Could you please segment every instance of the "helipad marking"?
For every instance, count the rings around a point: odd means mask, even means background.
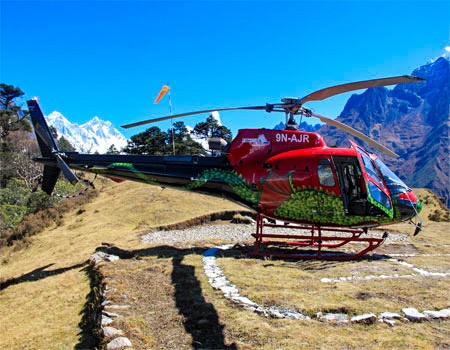
[[[388,261],[390,261],[409,268],[410,268],[417,273],[401,275],[403,274],[382,275],[378,275],[356,276],[352,276],[333,278],[322,278],[320,281],[324,283],[330,283],[367,280],[380,279],[402,278],[425,277],[449,277],[450,273],[446,273],[432,272],[416,267],[412,264],[391,257]],[[407,256],[414,256],[412,255],[404,255]]]
[[[217,265],[215,256],[218,250],[226,250],[232,248],[232,244],[207,249],[203,255],[203,264],[205,273],[211,286],[215,289],[221,290],[226,298],[237,304],[241,305],[246,309],[262,315],[278,318],[296,319],[310,321],[311,318],[297,311],[285,308],[280,308],[275,306],[269,307],[262,306],[246,297],[240,295],[238,288],[227,279],[218,265]],[[450,309],[445,309],[437,311],[431,311],[427,310],[422,313],[413,308],[405,308],[401,310],[407,319],[411,321],[428,320],[436,318],[445,319],[450,318]],[[378,278],[389,278],[392,276],[396,278],[422,276],[450,276],[450,273],[434,273],[421,269],[415,267],[411,264],[392,258],[392,261],[411,268],[419,274],[404,275],[390,275],[386,277],[376,276],[366,276],[367,279]],[[319,311],[315,315],[319,320],[348,323],[348,315],[344,314],[323,314]],[[391,326],[395,324],[395,320],[401,318],[400,314],[389,312],[384,312],[379,314],[377,318],[378,322],[383,322]],[[369,313],[357,316],[351,318],[350,322],[365,322],[369,319],[373,321],[376,315]],[[339,282],[347,280],[349,277],[342,277],[335,281]],[[353,280],[362,279],[350,277]]]

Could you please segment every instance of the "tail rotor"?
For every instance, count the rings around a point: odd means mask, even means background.
[[[76,184],[79,180],[64,159],[65,155],[64,153],[58,149],[56,141],[46,121],[37,101],[33,99],[34,100],[28,100],[27,103],[38,143],[43,158],[35,159],[44,163],[44,176],[42,184],[42,190],[51,195],[61,171],[66,179],[72,184]]]

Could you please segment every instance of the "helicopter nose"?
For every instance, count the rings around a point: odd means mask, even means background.
[[[400,200],[406,201],[415,206],[419,213],[422,208],[421,202],[416,195],[412,190],[410,190],[400,194],[399,197]]]
[[[418,214],[422,210],[422,206],[421,202],[416,195],[412,190],[408,190],[403,192],[398,195],[398,204],[402,220],[407,220],[413,217]]]

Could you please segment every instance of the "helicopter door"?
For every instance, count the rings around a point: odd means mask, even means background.
[[[365,181],[367,185],[367,198],[368,202],[379,209],[386,214],[392,219],[394,214],[392,201],[390,196],[388,190],[385,185],[381,175],[376,167],[373,163],[368,153],[364,150],[352,142],[352,146],[357,150],[358,158],[360,161],[361,166],[363,170],[363,174]]]
[[[361,169],[357,158],[348,156],[333,156],[333,160],[338,177],[340,189],[346,214],[353,215],[365,215],[367,207],[367,199],[364,182]]]

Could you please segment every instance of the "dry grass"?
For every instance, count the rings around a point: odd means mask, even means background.
[[[220,198],[133,183],[127,182],[106,187],[93,202],[85,205],[81,211],[76,210],[64,216],[64,223],[58,227],[52,227],[30,238],[27,244],[4,248],[0,251],[0,280],[8,286],[0,292],[0,349],[58,349],[73,348],[79,339],[81,315],[89,290],[89,281],[83,269],[83,264],[100,244],[105,241],[114,243],[126,249],[139,247],[139,232],[146,227],[156,226],[164,223],[169,224],[205,214],[222,210],[243,210],[240,206]]]
[[[115,276],[110,283],[115,283],[118,278],[128,281],[117,288],[128,297],[124,301],[123,297],[111,298],[119,303],[132,303],[133,307],[120,323],[136,349],[159,348],[165,349],[199,347],[253,349],[379,349],[388,348],[403,349],[416,348],[425,349],[446,348],[450,346],[449,321],[436,321],[421,323],[411,323],[401,322],[392,328],[385,324],[375,324],[370,326],[329,324],[315,320],[308,322],[265,318],[235,306],[209,285],[202,266],[202,253],[206,248],[224,242],[205,241],[196,243],[195,248],[152,246],[132,252],[140,259],[125,260],[107,266],[107,274]],[[415,272],[410,268],[387,259],[368,259],[352,262],[289,261],[250,258],[244,249],[234,249],[224,253],[217,260],[228,279],[239,287],[241,294],[265,306],[275,305],[297,309],[311,316],[318,312],[343,312],[353,315],[369,312],[380,313],[384,311],[400,312],[403,307],[414,307],[422,311],[426,309],[435,310],[450,307],[448,293],[450,282],[448,277],[381,279],[336,283],[322,283],[320,279],[344,276],[391,275],[410,275]],[[393,242],[378,249],[377,254],[392,254],[413,253],[417,256],[397,258],[432,272],[449,272],[450,248],[446,229],[449,223],[427,221],[427,210],[434,209],[424,208],[424,231],[418,236],[412,238],[413,227],[407,224],[384,227],[392,234],[411,234],[406,242]],[[188,295],[180,295],[180,290],[189,290]],[[448,254],[445,256],[428,256],[423,254]],[[139,269],[131,274],[128,269],[134,267]],[[146,342],[142,334],[152,338]],[[162,322],[166,316],[170,323]],[[177,344],[170,343],[178,338]]]
[[[386,348],[405,349],[409,348],[430,349],[448,346],[449,333],[449,321],[438,321],[422,323],[401,323],[392,328],[383,323],[369,326],[330,324],[314,320],[309,322],[265,318],[235,306],[210,287],[203,271],[201,253],[206,246],[191,249],[156,247],[135,251],[139,259],[123,260],[105,267],[106,274],[113,277],[110,286],[118,289],[111,298],[119,304],[132,305],[118,324],[132,341],[135,349],[185,349],[189,348],[288,349],[377,349]],[[370,283],[352,287],[348,284],[326,286],[307,283],[298,284],[298,279],[287,271],[286,263],[281,262],[261,261],[260,274],[268,264],[274,273],[264,276],[254,276],[255,270],[250,268],[252,259],[233,260],[240,264],[233,269],[228,258],[220,258],[220,265],[231,273],[228,277],[238,285],[243,295],[260,294],[260,302],[265,305],[292,306],[293,299],[316,310],[358,313],[360,308],[367,312],[396,311],[406,299],[417,302],[415,298],[427,296],[430,285],[421,281],[415,284],[412,290],[398,289],[403,281],[385,285],[381,295],[376,295],[377,285]],[[385,306],[377,304],[388,295],[397,299],[394,303]],[[450,287],[447,280],[437,287],[437,293],[442,294]],[[425,301],[415,307],[440,306],[438,302],[432,306]],[[246,276],[250,282],[247,287],[240,276]],[[235,281],[231,276],[237,276]]]
[[[104,266],[101,271],[106,275],[108,286],[117,289],[107,296],[114,302],[131,307],[117,312],[123,315],[114,325],[124,330],[136,349],[185,349],[198,347],[241,349],[351,349],[412,348],[429,349],[450,347],[449,321],[436,321],[417,324],[403,322],[392,328],[383,323],[367,326],[330,324],[317,321],[306,322],[265,318],[235,306],[210,287],[202,268],[202,251],[220,241],[197,242],[194,248],[185,246],[142,246],[138,235],[150,227],[184,221],[196,216],[220,210],[243,209],[235,204],[222,199],[131,183],[124,183],[105,188],[95,201],[65,216],[63,225],[51,228],[31,238],[28,244],[19,249],[9,248],[1,251],[0,278],[10,284],[0,292],[0,349],[72,349],[79,341],[81,315],[89,289],[89,282],[82,265],[92,252],[104,242],[112,243],[128,254],[127,258]],[[237,249],[218,259],[218,263],[231,281],[237,285],[242,294],[262,304],[293,307],[310,314],[319,311],[343,310],[355,315],[362,312],[400,311],[402,307],[411,306],[421,309],[437,309],[450,306],[448,295],[450,283],[448,278],[413,278],[335,283],[322,283],[319,278],[354,275],[411,274],[411,269],[387,260],[364,260],[356,262],[295,262],[250,258]],[[425,225],[422,233],[406,242],[383,246],[378,252],[394,253],[413,252],[420,255],[402,259],[433,272],[448,272],[450,263],[448,256],[431,257],[423,254],[450,254],[448,222],[428,222],[425,207],[423,216]],[[413,233],[413,228],[406,224],[387,227],[393,233]]]

